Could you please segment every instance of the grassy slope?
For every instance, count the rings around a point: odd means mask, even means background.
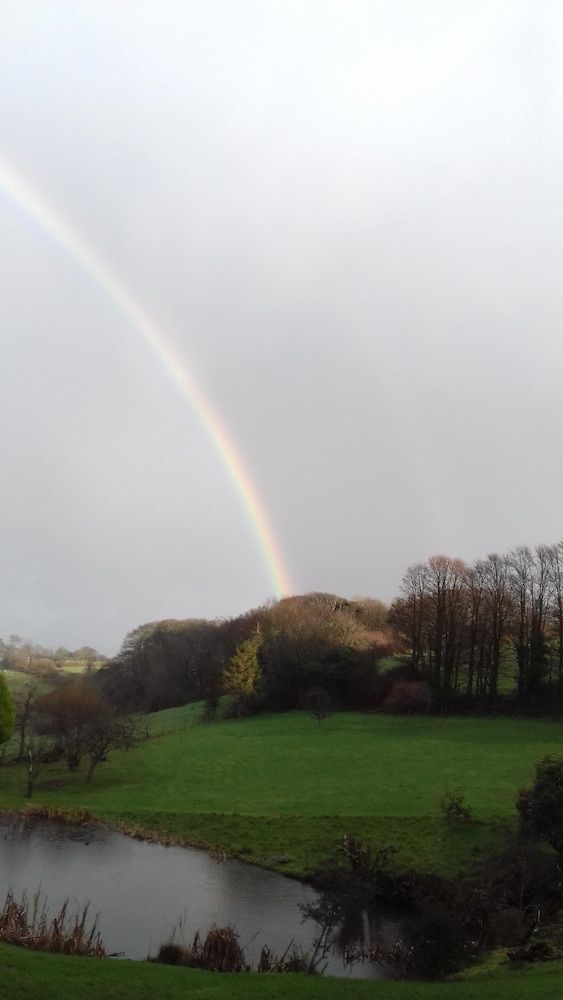
[[[194,707],[159,713],[149,721],[156,738],[127,753],[116,753],[97,771],[91,788],[58,766],[45,768],[33,802],[69,808],[87,807],[95,814],[177,834],[190,841],[217,845],[254,860],[301,874],[311,869],[339,835],[349,830],[376,843],[399,844],[398,863],[453,871],[476,851],[487,849],[494,834],[494,817],[510,822],[517,789],[531,779],[534,762],[545,753],[561,751],[561,728],[557,723],[525,720],[483,720],[385,717],[344,714],[332,717],[321,728],[304,714],[273,716],[211,726],[193,726]],[[563,994],[563,963],[538,967],[525,973],[505,972],[452,984],[374,983],[286,977],[228,977],[135,963],[104,962],[30,953],[2,947],[0,951],[0,1000],[38,1000],[110,997],[120,1000],[189,996],[197,1000],[293,997],[328,1000],[369,995],[375,1000],[501,1000],[525,995],[528,1000],[559,1000]],[[475,827],[449,832],[436,817],[440,796],[449,787],[462,789],[480,822]],[[0,806],[18,808],[24,805],[22,769],[0,768]]]
[[[2,945],[0,949],[0,1000],[77,1000],[98,1000],[102,996],[115,1000],[185,1000],[293,1000],[350,1000],[369,997],[373,1000],[511,1000],[516,997],[524,997],[528,1000],[560,1000],[562,994],[563,962],[538,966],[524,972],[504,972],[492,978],[480,978],[452,983],[375,983],[367,981],[348,981],[291,975],[224,975],[158,966],[149,963],[86,959],[29,952]]]
[[[400,848],[396,863],[452,872],[478,851],[487,849],[500,824],[512,821],[517,788],[530,781],[536,759],[563,746],[561,724],[534,720],[369,716],[342,712],[320,726],[304,714],[268,716],[208,726],[193,726],[194,707],[158,713],[151,721],[153,733],[175,729],[126,753],[115,753],[96,771],[91,787],[59,766],[44,769],[33,801],[66,808],[87,807],[96,815],[177,835],[195,843],[212,844],[258,862],[298,874],[310,871],[344,832],[351,832],[376,844],[394,844]],[[449,831],[438,818],[439,801],[446,788],[461,789],[480,823],[457,831]],[[23,807],[24,772],[18,768],[0,768],[0,807]]]

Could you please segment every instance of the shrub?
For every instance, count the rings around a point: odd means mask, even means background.
[[[255,692],[246,695],[242,694],[236,695],[225,701],[222,717],[227,720],[238,720],[258,714],[264,710],[264,700],[262,695]]]
[[[404,932],[403,938],[405,949],[403,974],[408,978],[431,980],[442,979],[460,970],[468,958],[469,944],[466,931],[453,920],[450,912],[437,911],[417,918],[407,923]]]
[[[208,931],[206,937],[202,939],[198,930],[195,935],[192,944],[187,946],[180,946],[172,941],[161,946],[156,961],[161,963],[179,965],[219,972],[238,972],[249,971],[249,967],[246,962],[243,950],[240,944],[237,931],[232,926],[220,927],[213,925]]]
[[[470,809],[465,800],[465,798],[461,792],[452,790],[447,790],[442,797],[440,804],[440,811],[443,819],[451,826],[453,826],[471,823],[473,819]]]
[[[530,836],[546,840],[559,854],[563,856],[563,759],[548,755],[537,764],[535,781],[531,788],[520,791],[517,806],[520,815],[522,832]]]
[[[331,713],[332,703],[329,693],[323,688],[319,686],[311,689],[306,695],[303,700],[303,706],[309,713],[311,717],[317,720],[320,725]]]
[[[393,683],[383,702],[384,711],[392,713],[420,713],[429,711],[432,699],[430,687],[425,681],[419,681],[400,680]]]

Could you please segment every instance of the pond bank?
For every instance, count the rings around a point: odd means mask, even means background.
[[[0,819],[0,893],[33,894],[39,886],[51,909],[57,909],[67,897],[81,906],[90,899],[90,916],[99,914],[98,925],[106,951],[139,960],[157,952],[162,942],[169,940],[180,923],[184,942],[189,943],[198,929],[204,933],[211,925],[236,927],[248,960],[255,966],[264,944],[281,954],[292,941],[305,952],[312,952],[319,927],[312,921],[303,922],[303,907],[319,899],[313,888],[301,882],[231,859],[221,862],[201,850],[133,840],[84,815],[80,825],[19,815]],[[367,950],[379,939],[391,943],[399,932],[396,915],[382,907],[363,922],[361,945]],[[328,975],[374,978],[387,977],[385,970],[374,961],[347,966],[338,947],[327,958]]]
[[[447,983],[381,982],[335,979],[294,974],[239,975],[235,974],[216,975],[196,970],[172,968],[145,962],[121,962],[45,954],[0,945],[0,974],[4,996],[38,1000],[98,1000],[102,996],[125,1000],[182,1000],[188,995],[193,1000],[264,1000],[265,995],[271,1000],[403,1000],[511,1000],[515,997],[524,997],[528,1000],[559,1000],[563,992],[563,961],[510,972],[504,969],[491,976]]]

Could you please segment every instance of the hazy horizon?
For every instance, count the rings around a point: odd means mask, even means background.
[[[111,654],[130,628],[157,619],[235,615],[273,596],[271,567],[255,526],[195,409],[104,285],[53,237],[36,207],[47,203],[155,322],[179,363],[190,369],[245,462],[295,590],[393,598],[407,566],[440,551],[469,560],[524,543],[555,542],[562,536],[563,474],[556,461],[562,423],[562,312],[563,10],[558,3],[365,0],[201,2],[7,2],[0,6],[2,64],[0,170],[2,306],[2,579],[0,635],[19,634],[47,646],[93,646]],[[33,191],[35,214],[8,189],[3,163]]]

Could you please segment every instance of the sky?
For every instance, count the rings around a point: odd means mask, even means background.
[[[48,646],[92,645],[111,655],[131,628],[161,618],[233,616],[286,590],[393,599],[407,566],[440,552],[470,560],[523,543],[554,542],[563,535],[563,391],[563,8],[560,3],[489,0],[209,0],[136,2],[0,0],[0,637],[16,633]]]

